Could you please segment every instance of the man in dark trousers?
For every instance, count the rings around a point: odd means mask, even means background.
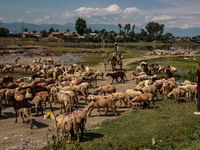
[[[198,69],[196,73],[197,89],[197,112],[193,112],[195,113],[193,114],[200,115],[200,69]],[[199,66],[200,68],[200,64],[199,62]]]

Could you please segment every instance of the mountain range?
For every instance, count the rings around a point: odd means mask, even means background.
[[[68,29],[73,32],[74,30],[75,32],[75,24],[71,23],[67,23],[63,25],[55,24],[43,24],[41,25],[26,23],[23,24],[25,30],[26,27],[29,31],[37,30],[35,31],[40,31],[44,30],[49,31],[49,30],[51,27],[55,29],[54,30],[58,29],[60,32],[64,32]],[[192,37],[195,36],[200,35],[200,27],[195,27],[193,28],[182,29],[180,28],[165,28],[164,33],[171,33],[175,36],[177,37],[188,36]],[[91,28],[93,31],[96,30],[100,30],[104,29],[107,31],[112,31],[119,32],[119,29],[117,25],[109,24],[87,24],[87,28]],[[6,23],[0,22],[0,27],[4,27],[8,29],[10,32],[15,33],[21,33],[22,29],[22,23],[17,22],[13,23]],[[136,32],[134,33],[139,33],[141,29],[142,28],[140,28],[136,26],[134,31]]]

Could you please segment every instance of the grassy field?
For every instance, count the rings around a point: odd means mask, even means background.
[[[85,149],[89,150],[114,149],[131,149],[129,150],[136,149],[200,149],[200,127],[199,125],[200,121],[199,116],[193,115],[193,111],[195,110],[195,105],[193,102],[189,102],[182,98],[177,104],[172,100],[160,100],[156,101],[156,109],[151,108],[149,109],[131,110],[133,111],[126,112],[116,118],[116,119],[104,121],[98,130],[93,130],[86,132],[84,136],[84,140],[78,144],[76,143],[66,145],[66,149]],[[155,144],[152,144],[152,139],[155,140]],[[47,147],[42,149],[48,149]]]

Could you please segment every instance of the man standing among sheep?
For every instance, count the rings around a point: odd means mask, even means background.
[[[197,89],[197,112],[193,112],[195,113],[193,114],[200,115],[200,69],[198,69],[196,73]],[[199,62],[199,66],[200,68],[200,64]]]

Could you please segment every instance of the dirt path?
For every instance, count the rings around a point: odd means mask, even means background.
[[[47,139],[51,139],[52,134],[56,133],[55,132],[53,125],[51,121],[52,120],[43,120],[42,116],[40,115],[39,117],[35,117],[35,113],[33,116],[34,117],[33,122],[34,126],[33,129],[30,129],[30,124],[23,124],[21,118],[18,119],[18,123],[14,123],[15,121],[15,114],[13,108],[8,108],[4,110],[3,111],[4,116],[0,118],[0,149],[33,149],[40,148],[47,144]],[[136,58],[128,59],[123,60],[123,68],[127,70],[126,75],[128,79],[129,80],[124,83],[117,84],[119,83],[113,82],[116,87],[117,91],[124,92],[128,89],[132,89],[136,86],[135,81],[131,80],[132,76],[129,69],[128,70],[127,64],[131,63],[131,62],[143,60],[153,58],[158,58],[159,56],[144,56],[140,58]],[[91,130],[99,127],[100,126],[96,127],[93,125],[101,125],[101,122],[107,119],[112,119],[116,118],[113,113],[113,112],[110,111],[107,116],[104,116],[104,112],[103,111],[101,112],[102,116],[100,118],[98,115],[97,111],[93,110],[91,117],[88,117],[86,125],[86,130]],[[94,67],[90,67],[93,69],[103,71],[106,75],[106,73],[111,71],[111,66],[107,66],[107,71],[104,71],[104,67],[103,63],[98,66]],[[111,83],[111,79],[110,77],[106,77],[104,76],[103,82],[102,80],[98,80],[98,86],[104,84],[109,84]],[[117,109],[118,116],[119,115],[124,112],[131,110],[131,108],[127,108],[124,107]],[[22,58],[20,61],[27,64],[32,62],[33,59],[27,58]],[[84,108],[86,105],[83,100],[83,96],[79,96],[80,101],[80,108]],[[55,109],[55,113],[58,114],[60,106],[58,105],[52,105]],[[92,93],[96,89],[90,89],[89,92]],[[10,60],[2,60],[1,58],[0,63],[3,62],[8,61]],[[55,56],[55,60],[59,60],[56,58]],[[51,111],[48,108],[47,111]],[[52,131],[47,131],[50,129]],[[47,136],[47,132],[49,132],[48,134]]]

